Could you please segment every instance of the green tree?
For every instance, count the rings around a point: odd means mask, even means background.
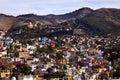
[[[7,68],[7,66],[3,65],[1,65],[0,68],[0,70],[6,70]]]
[[[61,52],[57,52],[59,53],[56,53],[56,58],[59,59],[63,59],[63,55],[65,55]]]
[[[58,69],[66,70],[67,68],[67,66],[63,64],[62,64],[58,66]]]
[[[116,71],[113,75],[113,77],[118,77],[119,79],[120,75],[120,66],[116,68]]]
[[[31,74],[31,67],[29,65],[25,64],[21,69],[21,71],[20,72],[25,75],[27,75]]]

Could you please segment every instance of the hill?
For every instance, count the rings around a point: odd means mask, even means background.
[[[31,14],[20,15],[15,17],[14,16],[10,16],[2,14],[0,14],[0,29],[4,30],[8,30],[8,31],[13,33],[17,30],[18,31],[22,29],[20,28],[26,28],[24,31],[25,32],[25,30],[30,30],[32,28],[34,28],[34,32],[38,31],[39,33],[39,29],[33,27],[38,27],[42,26],[43,27],[47,26],[52,27],[59,27],[63,26],[69,28],[73,30],[77,28],[77,29],[81,29],[85,32],[91,34],[108,34],[110,33],[115,35],[119,35],[120,33],[120,9],[110,8],[103,8],[95,10],[93,10],[89,8],[85,7],[72,12],[60,15],[56,15],[52,14],[40,16],[39,15]],[[25,27],[29,27],[27,28]],[[30,31],[29,33],[31,33]]]
[[[68,22],[62,23],[62,25],[69,26],[71,26],[75,28],[81,28],[88,33],[89,31],[89,33],[102,34],[113,34],[117,35],[115,34],[119,35],[120,33],[120,9],[106,8],[103,8],[96,10],[92,12],[83,18],[79,19],[72,20]]]
[[[15,17],[2,14],[0,14],[0,30],[6,30],[10,29],[10,28],[13,24],[16,18]]]

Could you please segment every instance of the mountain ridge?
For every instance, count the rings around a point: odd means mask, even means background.
[[[41,15],[31,14],[27,14],[21,15],[14,17],[16,16],[11,16],[3,14],[0,14],[0,29],[4,30],[8,30],[12,28],[15,28],[19,26],[19,27],[22,26],[28,26],[30,24],[39,24],[43,26],[46,25],[59,25],[68,26],[74,28],[78,27],[85,30],[85,31],[89,31],[93,33],[97,33],[98,31],[98,33],[104,31],[102,32],[109,33],[120,32],[120,9],[112,8],[102,8],[94,10],[86,7],[79,9],[69,13],[58,15],[51,14],[42,16]]]

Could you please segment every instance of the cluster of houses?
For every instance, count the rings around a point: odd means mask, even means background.
[[[63,72],[66,74],[62,77],[64,80],[68,79],[69,80],[84,80],[95,79],[97,80],[101,78],[109,80],[108,79],[113,77],[112,71],[115,71],[116,68],[114,68],[113,63],[114,62],[109,61],[103,56],[104,52],[101,48],[101,47],[105,47],[103,48],[107,49],[112,45],[120,44],[120,37],[118,36],[115,38],[111,37],[107,37],[107,38],[95,36],[96,37],[84,37],[76,35],[67,35],[51,37],[41,37],[33,39],[29,39],[29,41],[32,43],[23,43],[17,39],[12,38],[8,36],[5,36],[5,32],[1,31],[0,40],[0,77],[3,78],[10,78],[10,77],[14,72],[13,73],[14,70],[12,69],[17,69],[20,67],[18,65],[22,64],[26,64],[31,67],[31,71],[30,71],[32,75],[36,75],[44,77],[45,74],[50,74],[58,72]],[[115,59],[115,63],[118,63],[117,67],[120,67],[119,60],[118,58],[116,61]],[[18,69],[18,72],[18,76],[21,74]]]

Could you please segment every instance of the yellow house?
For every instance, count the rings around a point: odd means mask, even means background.
[[[0,78],[5,78],[10,77],[10,70],[0,70]]]

